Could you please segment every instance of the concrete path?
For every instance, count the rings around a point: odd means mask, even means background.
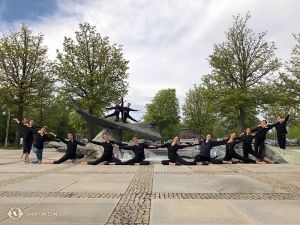
[[[0,225],[13,224],[37,225],[42,224],[98,224],[149,224],[153,225],[172,224],[211,224],[273,224],[300,224],[300,165],[281,164],[275,165],[253,165],[247,164],[196,166],[163,166],[159,164],[152,164],[148,166],[112,166],[98,165],[94,166],[75,164],[68,162],[58,165],[40,164],[42,165],[24,164],[20,158],[21,151],[15,150],[0,150]],[[58,159],[63,154],[52,150],[45,150],[44,161]]]

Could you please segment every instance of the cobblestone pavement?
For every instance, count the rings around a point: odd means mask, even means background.
[[[154,172],[154,165],[144,166],[139,166],[136,172],[130,171],[92,171],[72,172],[63,170],[77,165],[70,163],[66,163],[62,166],[37,172],[0,172],[0,174],[20,174],[21,176],[1,181],[0,188],[44,175],[45,174],[135,174],[125,193],[99,193],[77,192],[45,192],[39,191],[35,192],[17,191],[0,191],[0,202],[2,198],[93,198],[120,199],[107,221],[106,225],[119,224],[150,224],[151,199],[215,199],[238,200],[300,200],[300,186],[274,179],[267,175],[283,176],[290,175],[300,176],[300,172],[282,172],[278,173],[274,172],[252,172],[237,165],[221,165],[229,171],[201,171],[181,172]],[[287,193],[153,193],[152,190],[153,179],[156,174],[193,176],[202,175],[242,175],[280,189]],[[14,163],[10,163],[6,165],[14,165]],[[209,165],[212,167],[215,165]]]

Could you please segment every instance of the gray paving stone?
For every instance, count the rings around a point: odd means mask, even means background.
[[[278,188],[273,187],[269,185],[245,176],[241,175],[199,175],[220,193],[287,193],[287,192]]]
[[[300,201],[286,200],[282,201],[264,200],[266,201],[253,200],[249,201],[241,200],[232,200],[231,202],[234,204],[258,224],[283,225],[283,224],[292,225],[300,225]]]
[[[19,162],[21,163],[18,163],[1,166],[1,172],[36,172],[47,171],[45,170],[61,167],[63,167],[63,164],[56,165],[50,164],[24,164],[24,162]]]
[[[93,174],[85,177],[84,179],[80,180],[80,182],[88,182],[86,183],[93,182],[100,182],[104,181],[104,182],[108,181],[111,182],[118,181],[116,182],[122,181],[126,181],[131,182],[133,178],[136,175],[132,174]]]
[[[117,181],[105,182],[101,181],[103,182],[86,182],[88,183],[82,182],[78,182],[73,184],[68,187],[67,187],[60,191],[63,192],[77,192],[96,193],[125,193],[125,192],[128,187],[130,183],[129,181],[127,182]]]
[[[232,172],[232,170],[221,165],[215,165],[211,164],[208,166],[190,166],[190,169],[196,172]]]
[[[254,172],[300,172],[300,165],[284,164],[262,164],[258,165],[244,164],[237,164],[238,167]]]
[[[89,176],[88,174],[44,174],[44,175],[32,178],[31,180],[36,180],[43,181],[47,180],[48,182],[49,180],[53,182],[64,180],[77,181],[79,181]]]
[[[193,170],[190,167],[186,166],[172,166],[157,164],[155,164],[154,167],[154,172],[191,172],[192,174]],[[197,167],[196,165],[195,167]]]
[[[55,180],[57,181],[49,180],[25,180],[18,183],[13,184],[0,188],[0,191],[19,191],[23,192],[30,191],[37,191],[35,192],[42,191],[47,191],[52,192],[61,190],[66,187],[71,185],[71,184],[75,182],[76,181],[68,180]]]
[[[14,207],[17,207],[23,210],[29,206],[41,200],[42,199],[37,198],[33,199],[32,197],[31,199],[25,198],[1,198],[0,201],[0,221],[6,219],[4,218],[8,218],[8,216],[7,214],[10,209]],[[10,220],[9,218],[8,222]],[[2,223],[2,224],[6,224],[4,223]],[[0,223],[1,225],[1,222]]]
[[[24,214],[20,219],[18,224],[28,224],[32,225],[39,224],[96,224],[105,224],[108,219],[109,215],[111,214],[119,200],[120,199],[44,199],[27,208],[22,210]],[[11,219],[7,219],[0,224],[16,224]]]
[[[25,176],[28,174],[0,174],[0,181],[2,181],[12,179],[19,177]]]
[[[160,174],[154,174],[153,185],[153,193],[157,192],[178,193],[218,193],[211,185],[198,175],[176,175],[172,174],[168,175]]]
[[[163,200],[152,200],[151,202],[150,225],[179,224],[199,225],[202,224],[234,224],[238,225],[251,224],[256,224],[251,218],[241,211],[233,204],[227,200],[200,200],[190,199],[182,200],[174,199],[170,200],[165,199]]]
[[[77,165],[73,167],[62,170],[62,172],[103,172],[101,173],[110,172],[133,172],[133,173],[137,171],[139,167],[139,166],[118,165],[105,165],[99,164],[97,165]]]

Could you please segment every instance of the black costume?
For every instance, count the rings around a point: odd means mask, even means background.
[[[114,164],[118,165],[127,165],[136,163],[140,163],[140,165],[148,165],[151,163],[148,161],[144,161],[145,157],[144,150],[145,148],[149,148],[149,145],[143,143],[139,143],[139,145],[127,146],[122,146],[121,148],[125,150],[132,150],[134,152],[135,156],[135,157],[127,161],[123,162],[118,162]]]
[[[286,127],[287,122],[289,118],[289,115],[287,115],[285,119],[282,123],[280,123],[275,127],[277,132],[277,138],[279,146],[281,149],[285,149],[286,145],[286,134],[288,133]]]
[[[264,156],[261,155],[257,152],[252,149],[252,140],[256,137],[251,135],[253,134],[251,134],[247,135],[246,133],[245,135],[242,136],[244,137],[248,137],[250,138],[246,138],[243,142],[243,154],[244,158],[249,158],[249,154],[250,154],[257,158],[258,159],[263,160]]]
[[[22,140],[23,153],[28,153],[29,155],[32,147],[33,136],[33,132],[31,128],[31,127],[28,126],[23,124],[24,123],[19,123],[19,124],[23,129],[23,142]]]
[[[115,144],[119,146],[124,146],[124,144],[109,140],[111,141],[107,142],[103,142],[89,141],[89,142],[94,144],[103,146],[104,150],[104,151],[101,157],[94,161],[87,162],[88,165],[96,165],[100,163],[105,161],[110,162],[121,162],[121,160],[114,158],[113,153],[113,144]]]
[[[279,123],[278,121],[277,123],[269,125],[269,124],[265,127],[259,126],[252,130],[252,132],[257,132],[257,136],[256,134],[255,139],[254,147],[256,152],[260,155],[265,156],[264,148],[265,146],[266,135],[268,131],[274,127],[276,127]]]
[[[123,119],[123,96],[121,99],[121,106],[119,105],[114,106],[116,107],[105,108],[108,110],[115,109],[115,111],[111,114],[104,117],[104,118],[108,118],[111,117],[116,116],[116,120],[114,121],[119,122],[119,115],[121,111],[121,122]]]
[[[168,159],[170,160],[163,160],[161,163],[164,165],[169,165],[170,161],[172,163],[176,163],[176,162],[180,163],[184,165],[197,165],[197,163],[195,162],[190,162],[183,159],[177,154],[178,149],[182,149],[191,146],[195,145],[194,144],[184,145],[180,145],[176,144],[172,146],[172,143],[167,143],[160,146],[158,147],[162,148],[167,147],[168,151]]]
[[[138,121],[132,118],[129,114],[130,111],[137,111],[139,110],[135,110],[128,107],[124,107],[123,109],[124,115],[123,122],[126,123],[127,118],[128,118],[133,121],[135,122],[139,122]]]
[[[236,153],[236,151],[234,149],[235,145],[247,139],[249,139],[253,136],[250,136],[251,135],[240,138],[241,139],[237,139],[239,140],[235,139],[231,142],[227,142],[225,146],[226,146],[226,153],[224,159],[223,157],[223,161],[229,161],[233,158],[238,159],[247,163],[256,163],[256,161],[248,158],[246,158]]]
[[[67,145],[67,150],[65,155],[63,156],[58,160],[53,162],[53,164],[59,164],[69,159],[73,159],[72,160],[76,159],[80,159],[84,157],[84,155],[82,154],[76,154],[77,146],[78,145],[85,146],[87,145],[79,141],[75,140],[71,141],[72,140],[68,140],[68,141],[60,137],[55,137],[57,138],[61,141]]]
[[[210,157],[210,152],[212,148],[216,146],[225,145],[228,140],[216,141],[211,141],[206,142],[206,140],[204,140],[200,142],[201,146],[200,153],[199,155],[195,157],[194,162],[207,162],[205,161],[215,164],[222,164],[223,162],[222,160],[214,159]]]

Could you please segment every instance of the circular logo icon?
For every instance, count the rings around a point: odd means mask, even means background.
[[[14,207],[10,209],[7,214],[10,218],[10,219],[15,220],[19,220],[24,214],[21,209],[17,207]]]

